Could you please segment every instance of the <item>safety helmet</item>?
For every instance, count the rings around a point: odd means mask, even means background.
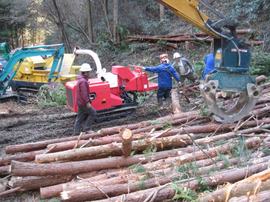
[[[0,66],[2,66],[2,63],[0,61]]]
[[[163,61],[167,63],[169,63],[168,54],[163,54],[159,56],[159,60],[162,61]]]
[[[91,66],[87,63],[83,63],[80,69],[78,70],[82,72],[87,72],[92,70]]]
[[[173,54],[173,59],[179,58],[183,56],[179,53],[177,52]]]

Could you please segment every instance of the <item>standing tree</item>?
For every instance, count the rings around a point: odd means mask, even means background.
[[[87,19],[88,25],[88,31],[89,39],[90,43],[93,43],[93,33],[92,24],[91,9],[91,2],[90,0],[86,0],[87,2],[87,12],[88,10],[87,14],[88,20]]]
[[[119,7],[118,3],[119,4],[118,0],[114,0],[113,3],[113,38],[115,42],[119,42],[120,41],[119,36],[118,28],[119,24],[118,15],[118,5]]]

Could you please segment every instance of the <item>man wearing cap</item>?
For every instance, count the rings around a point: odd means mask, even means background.
[[[178,74],[183,84],[184,84],[185,79],[187,79],[193,82],[197,81],[196,80],[196,78],[193,73],[194,71],[194,69],[190,61],[185,58],[183,58],[181,54],[177,52],[175,54],[174,52],[173,59],[175,60],[173,64],[171,65],[174,67]]]
[[[78,107],[78,113],[75,122],[75,130],[74,128],[75,135],[78,135],[82,132],[86,132],[88,133],[93,132],[91,128],[92,124],[94,121],[96,117],[96,111],[91,105],[91,101],[89,97],[89,85],[88,78],[90,75],[90,71],[92,70],[89,64],[87,63],[83,63],[80,69],[81,73],[77,78],[77,86],[76,91],[75,102]],[[85,118],[86,118],[83,128],[82,127],[82,123]]]
[[[172,81],[172,77],[176,79],[180,86],[181,82],[180,79],[175,70],[169,63],[168,54],[163,54],[159,56],[156,56],[159,58],[161,65],[160,65],[156,67],[143,67],[146,71],[155,72],[153,73],[158,73],[158,88],[159,86],[157,93],[158,105],[161,106],[163,105],[163,99],[164,97],[166,101],[168,106],[172,105],[171,104],[171,97]]]

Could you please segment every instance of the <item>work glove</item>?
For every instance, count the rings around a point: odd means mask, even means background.
[[[145,70],[145,67],[141,67],[141,69]]]
[[[91,104],[88,102],[86,106],[87,106],[87,109],[90,109],[91,108]]]
[[[181,81],[178,82],[178,87],[181,87],[182,85]]]

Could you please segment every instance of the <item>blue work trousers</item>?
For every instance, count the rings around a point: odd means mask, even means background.
[[[157,95],[158,100],[160,98],[165,98],[166,99],[171,97],[171,91],[172,87],[168,87],[170,88],[158,88]]]

